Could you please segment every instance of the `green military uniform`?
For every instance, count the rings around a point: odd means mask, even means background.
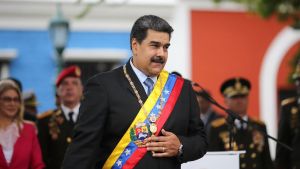
[[[300,114],[299,100],[295,97],[291,98],[289,98],[282,101],[281,106],[281,116],[279,125],[278,136],[278,140],[285,144],[286,144],[293,148],[293,151],[289,151],[289,150],[279,145],[277,145],[276,154],[276,168],[281,169],[300,169],[300,133],[299,135],[300,127]]]
[[[55,110],[51,110],[44,113],[38,116],[38,124],[37,122],[38,130],[38,136],[40,143],[42,151],[44,161],[46,164],[46,168],[49,169],[60,169],[64,156],[66,150],[68,146],[71,142],[72,141],[71,136],[74,127],[74,123],[67,121],[67,120],[64,114],[61,109],[57,109]]]
[[[249,117],[249,122],[246,128],[242,128],[238,129],[235,125],[233,128],[233,133],[234,135],[232,145],[233,150],[237,151],[238,150],[245,150],[246,153],[240,155],[240,168],[243,169],[273,169],[273,164],[270,156],[269,147],[267,139],[261,131],[257,130],[254,126],[258,126],[266,132],[266,127],[262,122],[254,120]],[[226,122],[225,117],[220,119],[214,120],[211,124],[210,132],[208,136],[209,144],[209,151],[230,151],[229,147],[229,126]]]

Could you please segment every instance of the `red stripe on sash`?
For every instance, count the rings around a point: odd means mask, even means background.
[[[183,79],[183,78],[178,77],[175,83],[174,87],[166,104],[163,109],[159,119],[158,118],[157,125],[158,131],[160,131],[165,123],[169,117],[174,108],[176,102],[178,98],[182,88],[184,80]],[[126,162],[123,166],[122,169],[131,169],[135,167],[136,165],[145,154],[146,154],[147,150],[146,148],[138,148],[131,156]],[[159,133],[160,132],[156,132],[156,137]]]

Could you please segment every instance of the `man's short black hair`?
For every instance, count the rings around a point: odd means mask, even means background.
[[[144,15],[136,20],[131,30],[130,39],[130,49],[131,47],[132,39],[135,38],[139,44],[146,38],[148,29],[150,29],[155,31],[168,33],[170,38],[171,38],[171,33],[173,32],[173,28],[168,24],[168,22],[161,18],[157,16],[153,15]]]

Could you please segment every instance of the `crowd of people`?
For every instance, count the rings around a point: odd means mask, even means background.
[[[282,146],[277,145],[276,159],[272,161],[264,122],[249,117],[248,106],[249,94],[251,90],[251,82],[243,77],[235,77],[227,79],[219,86],[227,109],[236,114],[239,118],[221,115],[212,108],[209,91],[199,88],[198,84],[185,79],[178,73],[169,73],[163,69],[168,59],[168,50],[173,29],[164,19],[153,15],[146,15],[137,19],[132,28],[130,36],[130,44],[132,52],[132,56],[125,65],[108,72],[102,73],[90,78],[84,87],[81,81],[81,69],[75,65],[64,68],[59,74],[56,81],[56,108],[43,113],[37,113],[38,102],[33,92],[22,92],[22,83],[14,78],[0,80],[0,169],[61,169],[114,168],[156,168],[173,169],[180,168],[182,163],[198,159],[205,155],[207,151],[229,151],[246,150],[245,154],[240,154],[240,168],[251,169],[300,169],[300,138],[299,134],[300,124],[300,62],[293,76],[298,93],[298,97],[283,99],[281,107],[278,137],[279,141],[293,148],[293,152]]]

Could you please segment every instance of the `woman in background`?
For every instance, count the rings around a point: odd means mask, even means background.
[[[10,80],[1,80],[0,83],[0,169],[44,169],[44,164],[42,160],[40,146],[37,137],[37,131],[33,123],[23,121],[23,104],[20,91],[16,84]]]

